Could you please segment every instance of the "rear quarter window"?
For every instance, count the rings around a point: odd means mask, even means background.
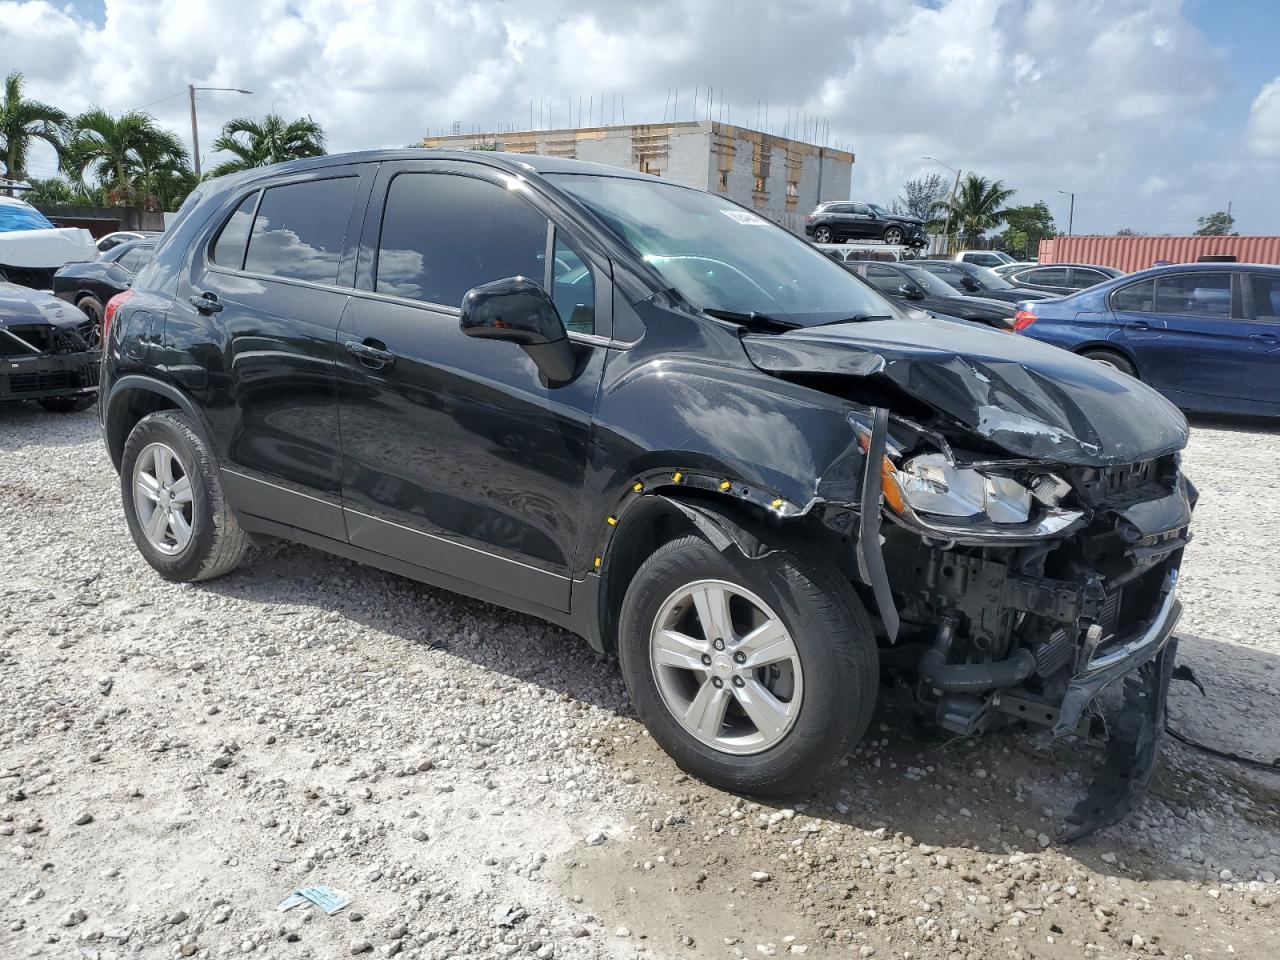
[[[211,259],[216,264],[233,269],[240,269],[243,263],[246,244],[254,208],[259,194],[256,191],[244,198],[220,229],[211,251]]]
[[[278,277],[329,283],[336,282],[352,205],[359,181],[355,176],[305,181],[267,188],[258,207],[249,238],[244,264],[244,271]]]

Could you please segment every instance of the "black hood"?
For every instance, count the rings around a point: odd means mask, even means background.
[[[964,318],[980,318],[984,320],[1012,320],[1016,309],[1010,304],[978,296],[948,297],[936,297],[927,295],[921,300],[903,300],[906,305]]]
[[[903,319],[876,320],[795,330],[781,335],[747,335],[742,342],[753,365],[774,374],[820,374],[886,378],[911,396],[945,414],[1015,457],[1072,465],[1105,466],[1145,461],[1185,447],[1189,434],[1185,418],[1173,404],[1138,380],[1053,346],[1020,336],[933,319]]]
[[[47,324],[67,328],[75,328],[86,322],[86,316],[77,308],[49,294],[26,287],[8,283],[0,283],[0,328],[13,325]]]

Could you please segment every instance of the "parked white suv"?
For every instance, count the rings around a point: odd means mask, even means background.
[[[1007,264],[1016,263],[1015,259],[1003,251],[987,250],[963,250],[956,254],[954,260],[992,268]]]

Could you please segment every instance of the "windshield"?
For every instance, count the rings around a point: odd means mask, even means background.
[[[0,232],[45,229],[52,229],[54,225],[35,209],[27,205],[3,204],[0,208]]]
[[[547,179],[588,207],[685,299],[701,309],[745,314],[756,313],[806,327],[861,315],[897,315],[893,306],[873,289],[811,245],[756,214],[714,195],[672,184],[628,178],[577,174],[548,174]]]
[[[897,267],[930,296],[940,297],[959,298],[965,295],[934,274],[921,267],[903,265],[901,264]]]

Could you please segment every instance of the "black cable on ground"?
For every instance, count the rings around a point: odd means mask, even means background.
[[[1171,725],[1166,725],[1166,732],[1175,739],[1188,746],[1213,756],[1226,760],[1243,764],[1258,769],[1265,770],[1275,773],[1280,773],[1280,756],[1269,762],[1254,758],[1241,756],[1237,754],[1212,747],[1202,743],[1176,730]]]

